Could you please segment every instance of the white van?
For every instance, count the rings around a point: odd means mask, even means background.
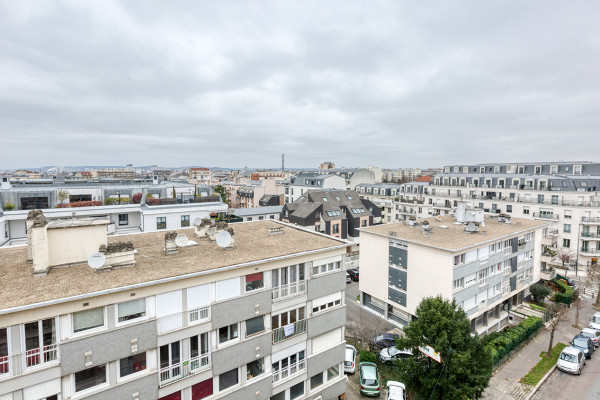
[[[345,352],[344,371],[345,373],[354,374],[356,370],[356,355],[357,353],[356,348],[350,345],[346,345]]]
[[[589,326],[590,328],[599,330],[600,328],[600,312],[596,312],[592,317],[590,320]]]

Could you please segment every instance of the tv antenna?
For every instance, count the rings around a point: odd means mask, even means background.
[[[183,234],[178,234],[175,239],[175,244],[179,247],[184,247],[187,245],[188,241],[189,240],[187,235]]]
[[[231,235],[229,232],[225,231],[221,231],[216,237],[216,241],[218,246],[222,248],[226,249],[231,245],[232,239]]]
[[[92,268],[97,270],[98,269],[104,265],[106,261],[106,258],[104,254],[99,252],[95,252],[90,255],[88,259],[88,265]]]

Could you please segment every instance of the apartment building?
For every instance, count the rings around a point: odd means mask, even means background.
[[[415,316],[417,306],[424,297],[441,295],[448,299],[454,299],[464,309],[471,321],[472,330],[478,334],[496,331],[507,324],[509,308],[519,305],[528,294],[528,286],[540,280],[542,272],[540,266],[542,231],[550,225],[548,221],[510,218],[506,215],[484,217],[484,210],[467,208],[465,203],[460,203],[456,213],[456,221],[451,215],[361,228],[360,264],[368,273],[363,273],[359,284],[362,306],[381,315],[399,326],[407,325]]]
[[[456,165],[443,167],[443,171],[434,176],[433,184],[415,189],[415,185],[407,184],[401,192],[399,206],[413,208],[415,214],[405,214],[404,219],[411,215],[418,217],[449,214],[458,201],[467,201],[470,206],[478,207],[491,214],[506,213],[514,217],[553,222],[547,234],[555,240],[543,246],[548,249],[546,260],[549,265],[563,263],[556,258],[557,251],[570,255],[570,263],[582,267],[598,262],[600,254],[600,163],[584,162],[552,162],[546,163]]]
[[[204,185],[212,185],[212,176],[210,168],[190,168],[188,175],[188,182],[190,183]]]
[[[265,206],[249,208],[233,209],[229,210],[229,213],[235,217],[240,218],[245,222],[251,221],[268,220],[266,219],[276,220],[280,220],[281,213],[283,206],[279,205],[273,206]]]
[[[109,178],[116,179],[131,180],[135,178],[135,170],[130,167],[126,168],[112,168],[100,169],[96,171],[97,177],[100,178]]]
[[[321,174],[302,173],[290,178],[289,182],[285,188],[285,203],[292,203],[305,194],[309,190],[335,189],[346,190],[346,181],[343,177],[335,175]]]
[[[233,229],[220,225],[200,226],[163,233],[144,233],[113,238],[106,238],[107,219],[95,218],[73,221],[46,221],[43,214],[31,212],[29,246],[0,249],[0,346],[0,400],[52,399],[158,399],[163,400],[234,399],[340,399],[345,391],[345,378],[343,373],[345,308],[344,300],[345,280],[342,268],[347,246],[346,242],[277,222],[267,221],[236,224]],[[211,240],[226,230],[233,239],[225,249]],[[86,263],[91,253],[98,260],[98,249],[104,255],[93,270]],[[194,240],[182,243],[182,233]]]
[[[379,184],[359,184],[355,190],[361,199],[365,199],[370,201],[378,207],[381,211],[381,222],[386,223],[396,222],[400,220],[400,208],[397,202],[402,186],[399,184],[387,184],[381,183]]]

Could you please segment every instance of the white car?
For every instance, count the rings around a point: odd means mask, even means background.
[[[592,317],[590,320],[589,327],[593,329],[600,329],[600,312],[596,312]]]
[[[581,370],[586,363],[585,361],[585,357],[582,351],[573,347],[565,347],[561,353],[557,361],[557,368],[564,372],[580,375],[581,374]]]
[[[600,344],[600,330],[598,330],[590,328],[583,328],[581,332],[580,333],[581,336],[588,337],[593,341],[595,347],[598,347]]]
[[[354,374],[356,371],[356,355],[357,353],[356,348],[350,345],[346,345],[345,354],[344,369],[344,373]]]
[[[406,392],[404,384],[396,381],[387,381],[387,395],[386,400],[406,400]]]

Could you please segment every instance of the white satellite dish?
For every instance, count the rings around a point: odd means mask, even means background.
[[[175,244],[179,247],[184,247],[186,246],[189,239],[188,239],[187,235],[183,234],[178,234],[175,239]]]
[[[101,267],[105,264],[106,258],[104,254],[99,252],[95,252],[90,255],[88,259],[88,265],[92,268],[97,269]]]
[[[219,247],[223,248],[227,248],[231,244],[232,238],[230,233],[226,231],[221,231],[216,237],[216,241]]]
[[[194,223],[193,221],[194,225],[198,226],[201,225],[202,221],[202,219],[198,217],[199,218],[195,218]]]

